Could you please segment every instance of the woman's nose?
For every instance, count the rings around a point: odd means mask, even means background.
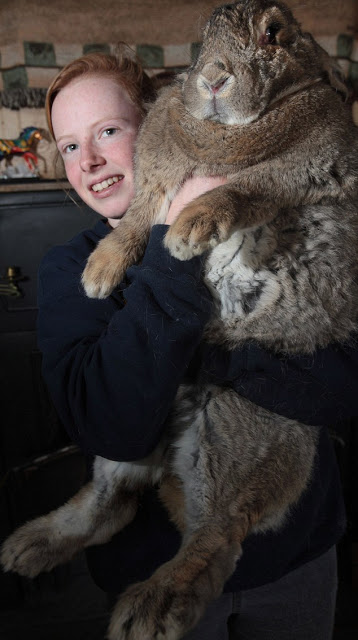
[[[95,144],[91,143],[86,143],[81,146],[80,166],[82,170],[87,172],[98,166],[105,164],[105,158],[103,158]]]

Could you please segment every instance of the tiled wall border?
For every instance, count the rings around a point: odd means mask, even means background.
[[[16,89],[26,89],[30,87],[41,88],[46,88],[59,69],[72,60],[89,51],[100,51],[111,52],[115,50],[116,44],[89,43],[82,45],[69,45],[45,43],[23,42],[22,46],[18,43],[0,48],[0,90],[5,91]],[[147,69],[157,72],[162,69],[167,68],[185,67],[190,64],[197,49],[199,43],[189,43],[181,45],[162,46],[143,44],[131,45]]]
[[[72,60],[86,52],[97,50],[110,52],[115,50],[115,44],[94,43],[78,44],[59,44],[55,43],[28,41],[0,47],[0,106],[16,109],[27,107],[42,107],[46,89],[60,68]],[[200,43],[186,43],[182,45],[172,45],[162,46],[146,44],[131,45],[136,51],[148,71],[153,74],[165,69],[182,68],[188,66],[195,57]],[[326,51],[338,60],[353,90],[355,99],[358,100],[358,38],[344,33],[336,36],[317,37],[317,40]],[[358,119],[358,107],[357,102],[354,107],[354,112]]]

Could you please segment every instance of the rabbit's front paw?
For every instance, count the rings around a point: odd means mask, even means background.
[[[174,584],[160,583],[152,578],[145,582],[136,584],[129,588],[118,602],[112,615],[108,636],[109,640],[177,640],[183,636],[190,626],[191,616],[190,607],[192,606],[190,594],[177,590]]]
[[[86,293],[89,298],[104,298],[108,297],[114,288],[120,283],[126,267],[122,261],[120,252],[113,247],[113,243],[108,242],[110,236],[101,241],[93,252],[89,257],[85,268],[82,275],[82,283]]]
[[[172,255],[180,260],[187,260],[208,250],[211,249],[228,238],[232,225],[231,221],[228,217],[226,218],[217,211],[208,210],[206,207],[200,207],[194,202],[186,207],[169,229],[164,240],[164,244]]]
[[[68,560],[73,556],[76,551],[73,547],[72,542],[66,545],[65,541],[59,540],[50,524],[48,522],[45,517],[41,517],[27,523],[15,531],[4,543],[1,550],[0,560],[4,571],[12,571],[26,577],[33,578],[43,571],[49,571],[59,564]]]

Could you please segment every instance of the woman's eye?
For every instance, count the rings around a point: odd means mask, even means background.
[[[76,150],[78,147],[78,145],[73,143],[66,145],[63,150],[63,152],[67,154],[72,152]]]
[[[107,137],[111,136],[115,134],[117,130],[118,129],[114,127],[110,127],[110,128],[105,129],[103,135]]]

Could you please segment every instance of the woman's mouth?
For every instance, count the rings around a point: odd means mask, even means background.
[[[122,180],[124,176],[123,175],[119,175],[117,176],[113,176],[106,179],[93,185],[92,185],[91,189],[96,192],[100,192],[117,182]]]

